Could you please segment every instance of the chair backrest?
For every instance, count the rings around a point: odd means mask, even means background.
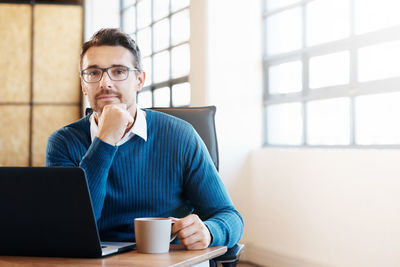
[[[219,162],[218,145],[216,133],[215,120],[216,106],[204,106],[202,107],[183,107],[161,108],[150,108],[153,110],[159,111],[177,117],[186,121],[191,124],[200,136],[204,142],[210,154],[212,160],[217,170],[219,169]]]
[[[186,121],[191,124],[198,133],[204,142],[208,150],[212,160],[217,170],[219,170],[219,158],[217,138],[216,133],[215,120],[216,106],[204,106],[202,107],[184,107],[162,108],[151,108],[151,110],[155,110],[161,112],[177,117]],[[87,108],[85,112],[86,115],[92,112],[92,108]]]

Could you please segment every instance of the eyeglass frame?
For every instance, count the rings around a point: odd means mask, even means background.
[[[132,68],[122,65],[115,65],[105,68],[93,67],[89,67],[81,71],[80,74],[83,79],[86,83],[95,83],[101,81],[102,78],[104,74],[104,72],[106,72],[111,81],[123,81],[127,79],[128,79],[130,70],[131,71],[135,71],[140,72],[140,70],[136,68]],[[125,79],[121,80],[116,80],[112,79],[109,73],[108,74],[108,70],[112,68],[116,68],[117,67],[122,67],[127,69],[128,73]],[[92,82],[86,81],[86,79],[84,77],[84,71],[88,70],[89,69],[97,69],[102,71],[102,72],[98,81],[90,81]]]

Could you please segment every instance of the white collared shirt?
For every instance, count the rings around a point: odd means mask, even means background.
[[[126,133],[122,139],[115,146],[119,146],[123,144],[132,138],[133,138],[133,136],[137,135],[146,141],[147,141],[147,130],[146,115],[145,111],[144,111],[139,108],[137,108],[137,112],[136,119],[133,126],[128,133]],[[98,132],[98,126],[94,118],[94,117],[93,113],[90,117],[90,130],[92,143]]]

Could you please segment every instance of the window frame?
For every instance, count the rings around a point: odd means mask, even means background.
[[[268,11],[266,3],[269,0],[262,0],[262,41],[263,57],[262,61],[263,69],[263,119],[264,125],[263,146],[274,147],[332,148],[400,148],[400,144],[378,145],[364,145],[356,144],[355,130],[355,98],[359,96],[375,94],[381,94],[395,92],[400,92],[400,77],[389,78],[378,80],[362,82],[358,82],[358,49],[364,47],[372,45],[383,44],[388,42],[400,40],[400,25],[390,27],[361,34],[355,34],[355,21],[354,0],[349,0],[349,27],[350,29],[349,36],[343,39],[310,46],[306,46],[306,5],[311,2],[319,0],[300,0],[299,2],[283,7]],[[350,130],[350,145],[311,145],[307,143],[307,102],[315,100],[325,100],[342,97],[349,98]],[[283,12],[294,8],[300,8],[302,16],[302,44],[299,50],[268,56],[267,51],[267,17]],[[268,143],[268,106],[277,104],[294,103],[302,104],[302,141],[300,145],[280,144],[272,144]],[[350,61],[349,72],[349,82],[344,85],[338,85],[315,89],[310,89],[309,82],[309,64],[310,58],[342,51],[349,51]],[[288,62],[291,62],[298,59],[302,64],[302,89],[300,92],[281,94],[269,94],[269,67]]]
[[[142,55],[142,59],[150,57],[151,59],[151,66],[152,80],[150,85],[144,86],[138,94],[150,91],[152,96],[152,107],[157,107],[154,106],[155,102],[154,91],[160,88],[167,87],[169,88],[169,107],[181,107],[182,105],[175,106],[173,102],[173,96],[172,87],[175,85],[185,83],[189,83],[190,68],[187,75],[180,77],[176,78],[172,78],[172,50],[177,47],[187,44],[190,50],[190,35],[188,40],[183,41],[173,45],[171,35],[172,31],[171,20],[172,16],[187,9],[190,15],[190,0],[188,6],[178,9],[172,12],[171,9],[171,1],[169,1],[169,9],[168,13],[169,14],[155,20],[153,8],[154,0],[137,0],[132,4],[124,7],[124,0],[120,0],[120,23],[122,31],[126,28],[124,24],[124,12],[130,8],[135,6],[135,28],[134,32],[127,32],[127,34],[137,36],[138,31],[148,28],[150,28],[151,32],[151,54],[144,57]],[[162,53],[162,52],[167,51],[169,52],[169,79],[161,82],[154,83],[154,55]],[[165,19],[169,19],[169,42],[168,47],[161,49],[154,53],[154,24],[155,24]],[[138,18],[137,17],[137,4],[143,1],[151,1],[151,23],[141,28],[137,27]],[[190,106],[190,101],[189,99],[189,104],[184,106]]]

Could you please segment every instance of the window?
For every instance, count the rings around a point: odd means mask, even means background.
[[[400,1],[392,0],[263,0],[263,55],[264,79],[265,145],[294,146],[393,146],[400,145],[400,126],[397,122],[400,115],[400,17],[397,12],[400,8]]]
[[[143,67],[146,74],[146,81],[144,87],[138,94],[138,105],[143,108],[154,107],[169,107],[186,106],[190,104],[190,86],[188,79],[190,68],[190,49],[189,45],[190,31],[190,25],[189,10],[190,0],[121,0],[121,27],[123,31],[131,35],[133,39],[137,42],[142,53]]]

